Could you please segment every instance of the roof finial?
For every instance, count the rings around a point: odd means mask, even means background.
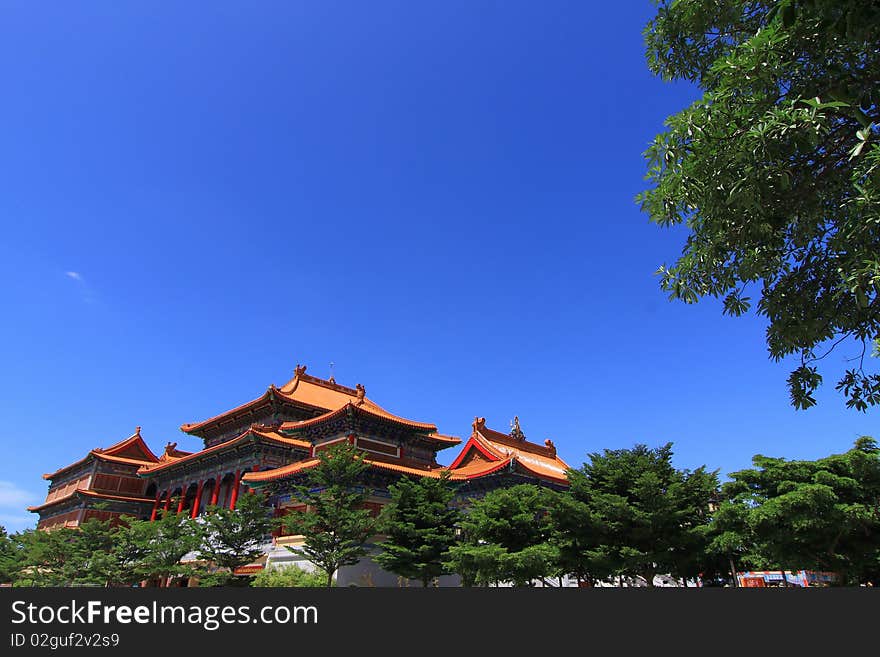
[[[136,426],[135,434],[133,435],[140,436],[141,430],[141,426]]]
[[[299,377],[305,374],[306,368],[306,366],[304,365],[297,364],[294,371],[295,377]]]
[[[334,383],[336,383],[334,376],[334,368],[335,364],[332,360],[329,364],[330,370],[329,382]]]
[[[549,449],[554,456],[556,455],[556,449],[554,444],[552,440],[548,438],[548,439],[545,440],[545,447]]]
[[[485,417],[475,417],[472,426],[474,432],[480,431],[481,429],[485,428],[485,421],[486,423]]]
[[[165,447],[164,454],[170,456],[172,456],[174,451],[176,450],[177,444],[176,442],[168,442]]]
[[[509,435],[514,438],[520,440],[525,440],[525,437],[521,429],[518,416],[516,416],[511,424],[511,431]]]
[[[363,402],[365,395],[365,388],[362,384],[358,383],[356,386],[357,397],[358,403]]]

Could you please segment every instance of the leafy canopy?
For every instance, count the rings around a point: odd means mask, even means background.
[[[618,574],[641,577],[652,587],[655,573],[666,572],[681,576],[690,576],[699,572],[706,541],[705,536],[709,515],[709,505],[718,487],[717,472],[707,472],[703,466],[693,471],[676,469],[672,463],[672,443],[653,449],[642,444],[631,449],[611,450],[589,454],[590,462],[569,473],[571,498],[582,505],[595,535],[583,538],[585,548],[591,552],[583,555],[582,572],[596,576]]]
[[[549,512],[557,492],[530,484],[521,484],[505,488],[495,489],[473,502],[461,521],[463,538],[460,544],[452,547],[449,552],[449,568],[460,575],[465,585],[509,582],[516,586],[528,586],[535,580],[541,580],[558,574],[558,550],[551,540],[552,530]]]
[[[460,513],[451,506],[454,495],[454,491],[447,475],[439,479],[421,478],[417,479],[403,478],[396,484],[389,486],[391,501],[383,510],[380,519],[380,529],[387,537],[380,545],[382,551],[374,559],[380,566],[405,578],[420,580],[425,588],[432,579],[450,571],[444,563],[450,549],[456,542],[456,528]]]
[[[763,568],[808,569],[838,572],[845,584],[880,582],[880,453],[873,438],[863,437],[847,452],[812,461],[792,461],[758,455],[753,458],[754,468],[732,473],[732,481],[723,486],[724,500],[716,516],[712,549],[737,556],[746,564]]]
[[[837,383],[849,407],[863,411],[880,402],[880,375],[865,368],[869,344],[880,336],[880,81],[880,3],[874,0],[659,0],[657,15],[645,29],[649,68],[664,79],[695,82],[704,94],[688,108],[669,118],[647,152],[651,187],[638,197],[643,208],[659,226],[684,225],[690,230],[677,263],[660,267],[661,286],[671,297],[691,304],[706,296],[722,298],[724,314],[740,315],[748,311],[757,295],[757,313],[767,319],[766,342],[772,359],[795,358],[800,361],[787,380],[793,406],[803,410],[817,403],[813,394],[823,379],[815,364],[845,339],[857,341],[854,364]]]
[[[239,498],[235,509],[210,505],[202,518],[202,541],[198,553],[200,558],[212,564],[228,575],[212,578],[219,584],[229,583],[235,568],[252,562],[263,554],[263,547],[275,523],[262,495],[256,494],[248,494]]]
[[[369,466],[365,463],[359,450],[347,443],[339,443],[320,452],[318,465],[307,471],[305,483],[294,487],[294,495],[306,508],[301,511],[295,511],[284,519],[289,531],[304,536],[305,542],[301,548],[287,548],[294,552],[302,552],[307,559],[326,573],[326,585],[331,587],[334,573],[342,566],[355,564],[368,552],[365,543],[375,529],[376,522],[369,510],[362,508],[367,496],[362,487],[362,475]]]

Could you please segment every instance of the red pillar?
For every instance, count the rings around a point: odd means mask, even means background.
[[[232,490],[229,508],[234,509],[237,501],[240,485],[240,478],[241,472],[236,470],[232,484]]]
[[[194,500],[191,514],[191,518],[195,518],[198,516],[202,493],[203,491],[204,481],[201,481],[198,483],[196,495]]]
[[[231,480],[230,483],[226,487],[221,506],[228,507],[231,493],[232,486],[233,482]]]
[[[169,488],[166,492],[167,497],[166,498],[166,502],[164,508],[165,511],[167,512],[170,508],[171,501],[172,497],[172,490]]]
[[[182,485],[181,491],[181,495],[177,510],[177,513],[180,514],[183,510],[186,498],[188,488],[188,484],[185,489]]]
[[[217,505],[218,501],[219,491],[221,482],[221,478],[219,476],[215,476],[214,480],[214,484],[209,504],[213,506],[213,505]]]
[[[159,505],[161,494],[161,492],[157,490],[156,497],[152,511],[150,521],[155,521]]]

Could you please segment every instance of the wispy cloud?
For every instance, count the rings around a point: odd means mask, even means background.
[[[0,525],[4,526],[10,533],[35,526],[36,517],[25,510],[26,506],[38,503],[39,496],[18,486],[12,482],[0,480]]]
[[[37,500],[37,495],[19,487],[14,482],[0,480],[0,509],[11,509],[20,510],[30,504],[34,504]]]
[[[87,303],[95,303],[97,299],[91,287],[87,282],[84,276],[79,272],[71,270],[64,272],[65,276],[74,281],[80,291],[82,300]]]

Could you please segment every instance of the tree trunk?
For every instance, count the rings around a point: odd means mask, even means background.
[[[326,572],[327,576],[327,580],[326,587],[328,588],[332,587],[333,571],[332,571],[328,569]]]

